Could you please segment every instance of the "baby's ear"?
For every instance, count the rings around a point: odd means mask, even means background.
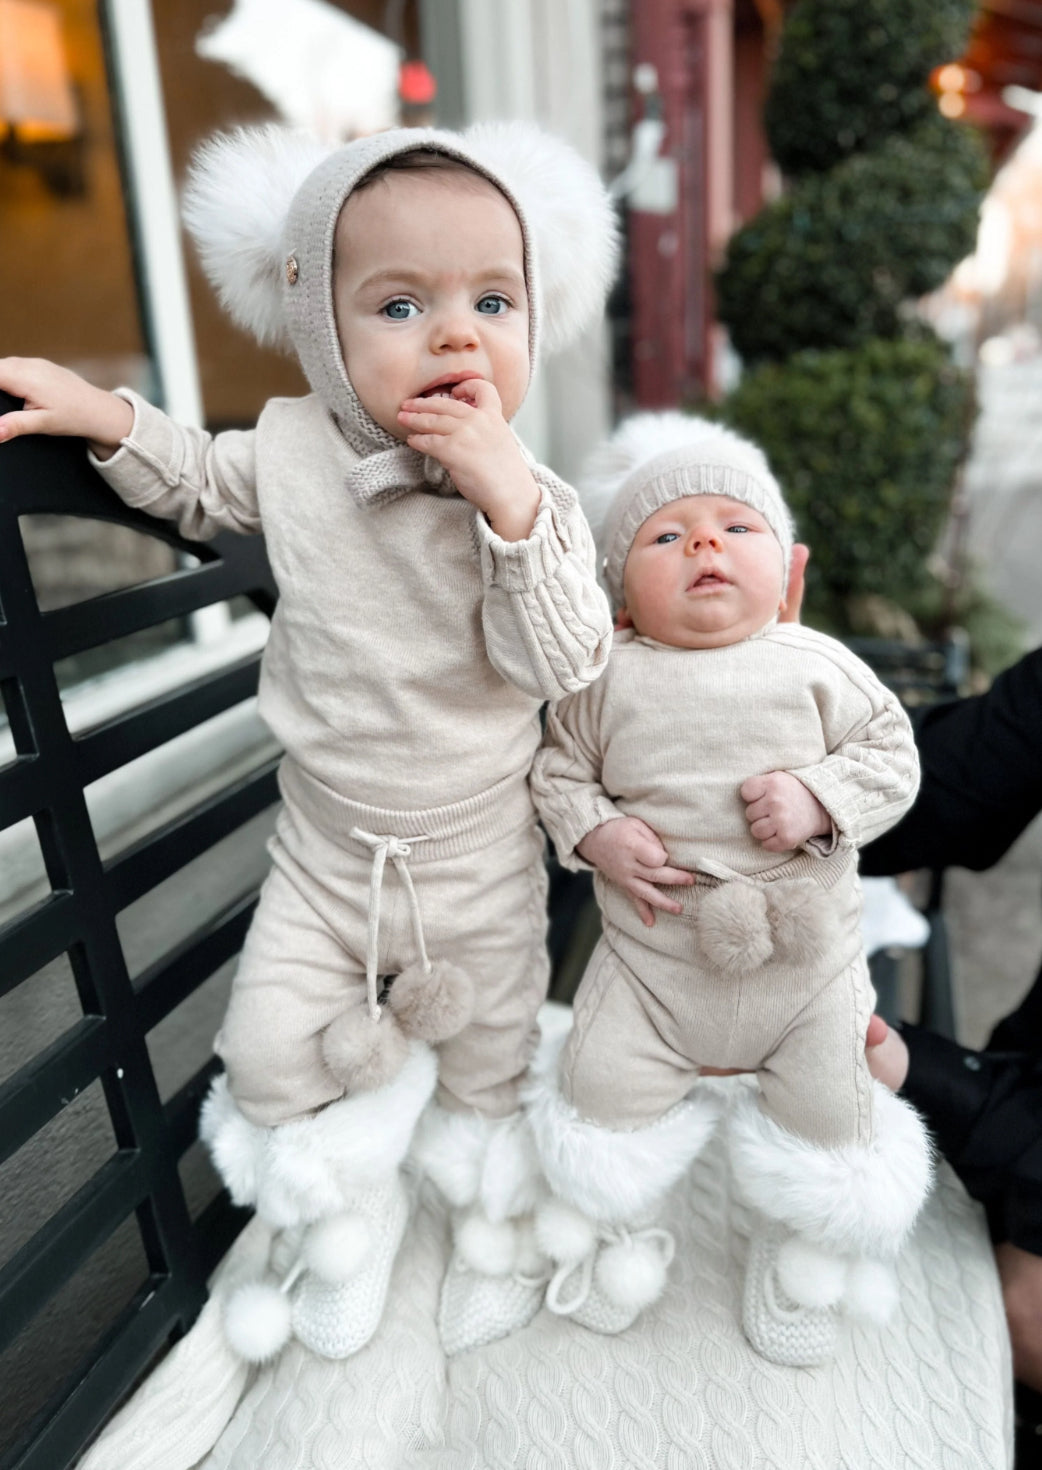
[[[302,183],[331,150],[308,134],[274,125],[241,129],[209,138],[192,156],[181,207],[185,225],[195,244],[205,272],[229,315],[263,344],[286,346],[289,341],[282,313],[282,286],[286,263],[283,258],[282,237],[291,202]]]
[[[555,352],[576,339],[587,326],[600,318],[619,263],[619,235],[615,207],[596,170],[570,145],[530,123],[516,121],[474,125],[463,136],[476,161],[487,165],[514,195],[523,212],[531,234],[536,265],[543,340],[546,351]]]

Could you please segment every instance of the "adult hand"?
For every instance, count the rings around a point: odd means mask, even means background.
[[[1014,1378],[1036,1392],[1042,1393],[1042,1256],[1036,1255],[1006,1241],[994,1248],[1002,1289],[1012,1348]]]
[[[801,543],[796,543],[792,551],[788,584],[779,617],[779,622],[798,623],[805,590],[805,570],[811,555],[809,547]]]
[[[623,816],[603,823],[588,833],[575,848],[580,856],[628,894],[644,924],[650,928],[655,924],[655,908],[678,914],[683,911],[680,904],[660,891],[656,884],[689,885],[695,881],[692,873],[669,865],[667,852],[655,831],[639,818]]]

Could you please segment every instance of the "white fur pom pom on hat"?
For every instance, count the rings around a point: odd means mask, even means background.
[[[794,523],[764,453],[756,444],[722,425],[678,411],[635,415],[621,422],[612,436],[595,449],[583,467],[578,486],[580,500],[597,544],[610,597],[617,606],[623,602],[623,570],[632,542],[641,524],[658,509],[675,500],[698,494],[716,494],[743,502],[763,515],[780,544],[787,568],[794,539]]]
[[[508,189],[521,211],[534,247],[538,276],[539,305],[545,349],[553,353],[575,340],[584,329],[599,318],[618,267],[619,237],[615,208],[595,169],[568,144],[528,122],[479,123],[466,130],[461,140],[477,164]]]
[[[282,309],[282,279],[285,268],[282,234],[290,204],[300,186],[330,150],[309,134],[273,124],[242,128],[210,138],[194,153],[183,194],[182,211],[185,226],[195,243],[205,272],[231,318],[264,344],[288,346],[290,341]]]

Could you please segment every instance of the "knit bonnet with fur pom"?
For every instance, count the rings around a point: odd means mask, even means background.
[[[358,401],[342,359],[333,307],[333,245],[338,216],[349,195],[374,169],[401,154],[427,150],[455,159],[491,181],[512,204],[522,229],[529,308],[530,360],[534,371],[540,341],[552,352],[570,342],[600,315],[617,264],[617,231],[612,204],[594,169],[566,144],[525,123],[480,124],[458,134],[434,129],[398,129],[362,138],[331,150],[306,135],[273,124],[217,136],[200,147],[192,162],[184,199],[184,216],[206,272],[230,316],[264,343],[294,348],[313,390],[332,412],[350,444],[362,455],[401,444],[375,422]]]
[[[731,430],[701,418],[677,412],[638,414],[622,422],[611,437],[593,452],[584,467],[579,484],[580,499],[596,539],[606,585],[614,608],[624,604],[623,577],[626,560],[640,525],[663,506],[684,497],[702,494],[723,496],[748,505],[763,516],[781,546],[784,568],[789,568],[795,526],[778,484],[760,447]]]

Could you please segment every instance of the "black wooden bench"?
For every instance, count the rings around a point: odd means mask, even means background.
[[[0,1175],[9,1196],[19,1152],[86,1090],[100,1082],[115,1144],[110,1156],[32,1235],[0,1263],[0,1379],[11,1410],[20,1337],[105,1242],[129,1221],[135,1222],[146,1266],[136,1291],[108,1320],[100,1303],[93,1346],[50,1387],[49,1396],[0,1450],[2,1470],[60,1470],[69,1465],[150,1362],[191,1323],[205,1300],[205,1280],[243,1222],[221,1195],[192,1220],[178,1165],[195,1140],[198,1105],[215,1065],[210,1061],[163,1103],[148,1048],[149,1034],[240,948],[256,898],[255,889],[241,893],[132,980],[116,923],[122,911],[278,799],[273,760],[103,861],[89,817],[85,791],[92,783],[255,693],[260,659],[257,654],[74,736],[69,731],[54,671],[59,660],[244,594],[270,617],[277,593],[258,538],[223,537],[203,546],[185,544],[172,528],[123,507],[89,467],[80,441],[25,438],[0,447],[0,686],[17,755],[0,773],[0,831],[32,818],[51,892],[0,929],[0,1006],[55,958],[67,956],[82,1013],[56,1040],[25,1060],[0,1086]],[[77,605],[40,613],[20,532],[19,517],[30,513],[91,517],[133,527],[194,556],[200,565]],[[16,406],[0,394],[0,409]]]

